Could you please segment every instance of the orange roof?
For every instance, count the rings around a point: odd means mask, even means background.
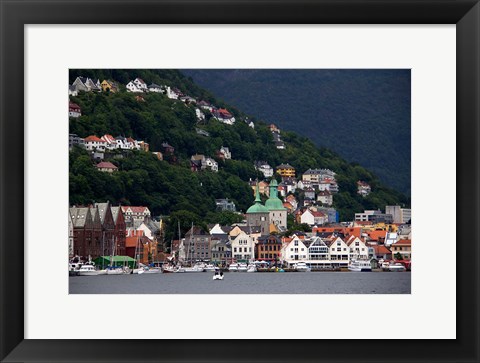
[[[86,143],[87,142],[91,141],[94,142],[105,142],[105,141],[101,139],[94,135],[91,135],[89,136],[84,139]]]
[[[144,206],[122,206],[122,211],[125,212],[129,208],[131,209],[133,213],[142,213],[148,208]]]
[[[402,239],[392,245],[400,245],[411,246],[411,240],[407,239]]]
[[[375,254],[390,254],[391,252],[388,248],[383,245],[374,245],[370,247],[372,247],[374,248]]]
[[[101,162],[95,166],[98,168],[103,168],[114,169],[118,169],[115,165],[109,162]]]
[[[380,237],[381,238],[385,238],[386,236],[387,231],[383,230],[376,230],[368,232],[367,233],[371,240],[376,241],[378,241]]]

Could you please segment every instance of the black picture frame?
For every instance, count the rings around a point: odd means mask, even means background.
[[[299,1],[289,0],[277,1],[151,0],[133,1],[85,0],[23,1],[1,0],[1,74],[0,135],[1,139],[0,226],[1,289],[0,294],[0,360],[7,362],[94,362],[98,361],[127,362],[147,361],[174,362],[310,362],[319,361],[342,362],[478,362],[480,358],[479,349],[479,192],[479,172],[480,6],[477,0],[406,1],[392,0]],[[24,132],[24,24],[71,24],[217,24],[221,23],[254,24],[456,24],[457,96],[456,144],[457,176],[456,243],[457,249],[457,340],[297,340],[263,340],[232,341],[187,340],[24,340],[24,276],[23,271],[25,211],[24,178]],[[295,338],[294,334],[286,330],[285,339]]]

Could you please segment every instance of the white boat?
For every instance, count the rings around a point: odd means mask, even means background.
[[[248,268],[247,266],[248,265],[244,263],[240,263],[239,265],[238,263],[237,271],[240,272],[246,272]]]
[[[145,266],[147,267],[143,267],[143,270],[145,274],[157,274],[162,272],[160,267],[151,267]]]
[[[98,271],[98,275],[107,275],[107,269],[104,269],[100,270],[96,270]]]
[[[233,263],[229,265],[228,269],[230,272],[234,272],[238,271],[238,265],[237,263]]]
[[[255,264],[251,263],[250,263],[247,268],[247,272],[251,273],[252,272],[257,272],[257,268]]]
[[[389,265],[388,270],[394,272],[401,272],[406,271],[406,270],[405,266],[400,263],[396,263],[392,265]]]
[[[109,267],[107,270],[107,275],[120,275],[124,274],[124,270],[120,267]]]
[[[139,267],[141,268],[134,268],[133,270],[133,274],[143,274],[145,271],[143,267]]]
[[[173,272],[178,273],[184,273],[186,272],[184,267],[178,266],[174,268]]]
[[[204,264],[200,263],[196,263],[194,266],[190,267],[185,267],[185,272],[203,272],[205,271],[204,266]]]
[[[297,262],[295,266],[296,271],[301,272],[310,272],[311,270],[309,266],[304,262]]]
[[[348,266],[348,268],[350,271],[357,272],[371,272],[372,270],[371,264],[370,261],[366,260],[352,260]]]
[[[80,276],[95,276],[99,274],[98,272],[93,265],[84,265],[80,267],[78,274]]]
[[[209,272],[214,271],[216,270],[216,266],[215,266],[212,264],[207,264],[204,268],[205,271]]]
[[[218,269],[216,269],[214,274],[212,278],[214,280],[223,280],[224,276],[223,272],[222,272]]]

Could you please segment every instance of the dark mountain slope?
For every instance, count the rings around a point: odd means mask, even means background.
[[[411,174],[410,167],[411,151],[410,132],[411,128],[410,89],[410,70],[181,70],[185,74],[192,77],[195,82],[236,107],[269,123],[274,123],[283,129],[295,131],[310,138],[316,145],[331,148],[349,161],[357,162],[375,173],[386,183],[392,187],[409,195]]]

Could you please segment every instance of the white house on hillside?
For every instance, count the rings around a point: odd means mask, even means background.
[[[126,86],[127,92],[139,93],[143,93],[143,90],[136,85],[133,81],[130,81]]]

